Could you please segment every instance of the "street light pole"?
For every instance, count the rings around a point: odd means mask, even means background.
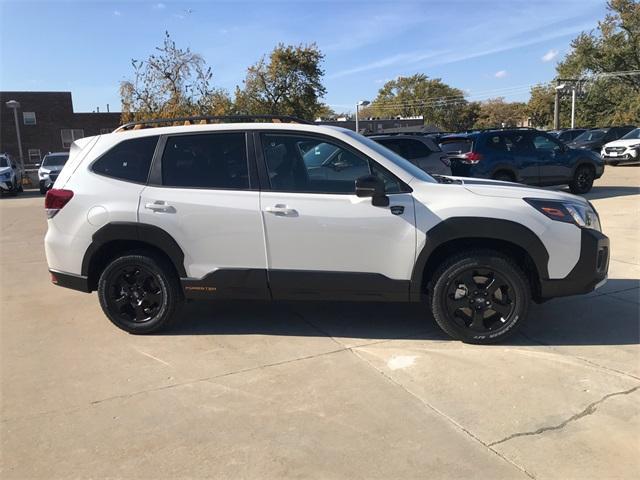
[[[576,90],[575,85],[573,85],[572,90],[572,98],[571,119],[571,129],[575,128],[575,110],[576,94]]]
[[[370,104],[370,102],[366,100],[361,100],[357,102],[356,106],[355,125],[355,130],[357,134],[359,131],[359,107],[362,106],[366,106]]]
[[[17,137],[18,147],[21,167],[24,171],[24,164],[23,153],[22,149],[20,132],[18,116],[17,111],[20,106],[19,102],[15,100],[11,100],[6,102],[6,106],[13,110]]]

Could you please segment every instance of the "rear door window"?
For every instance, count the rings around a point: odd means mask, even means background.
[[[146,183],[149,174],[149,170],[159,136],[150,136],[126,140],[116,145],[94,162],[92,169],[94,173],[126,181],[137,183]]]
[[[417,140],[409,139],[400,140],[405,143],[406,147],[406,158],[411,160],[416,159],[428,157],[432,152],[425,144]]]
[[[211,134],[179,135],[168,138],[165,147],[162,158],[162,185],[172,187],[215,189],[231,189],[238,190],[249,189],[249,181],[245,133],[215,133]]]

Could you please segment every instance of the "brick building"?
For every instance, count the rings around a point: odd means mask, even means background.
[[[0,152],[10,154],[15,160],[19,160],[19,152],[13,110],[6,106],[6,101],[13,100],[19,101],[18,118],[24,161],[27,168],[40,161],[46,153],[68,150],[72,142],[76,139],[112,131],[120,124],[120,112],[78,113],[73,112],[72,96],[70,92],[0,92]]]

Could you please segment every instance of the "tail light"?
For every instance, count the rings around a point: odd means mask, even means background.
[[[449,158],[450,157],[445,156],[441,156],[440,159],[442,163],[448,167],[452,166],[451,165],[451,162]]]
[[[58,189],[52,189],[47,192],[45,199],[45,207],[48,219],[52,218],[70,201],[74,194],[72,190]]]
[[[482,159],[482,155],[476,152],[470,151],[463,155],[463,160],[461,160],[465,163],[472,164],[476,164]]]

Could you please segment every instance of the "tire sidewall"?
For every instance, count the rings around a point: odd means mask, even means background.
[[[530,293],[529,286],[522,272],[518,272],[515,266],[511,265],[507,260],[499,256],[482,255],[477,257],[461,257],[444,269],[434,285],[432,297],[432,309],[437,322],[447,333],[464,342],[482,344],[499,342],[515,334],[525,320],[529,305]],[[514,316],[507,325],[494,332],[478,333],[460,326],[449,314],[446,303],[447,293],[447,286],[450,280],[462,272],[474,267],[494,270],[508,280],[515,290],[515,307]]]
[[[582,194],[586,193],[590,191],[593,185],[595,178],[595,173],[592,167],[588,165],[583,164],[578,167],[575,172],[574,176],[574,180],[570,186],[573,193],[578,194]],[[578,177],[581,171],[585,171],[584,170],[588,171],[591,178],[588,186],[583,186],[579,185],[578,181]]]
[[[121,329],[134,334],[150,333],[161,329],[170,322],[177,300],[177,296],[172,287],[169,277],[169,272],[153,257],[142,255],[126,255],[111,262],[105,269],[100,278],[98,286],[98,293],[100,304],[105,314],[114,325]],[[124,321],[111,311],[107,297],[111,283],[122,268],[129,265],[139,265],[149,270],[162,291],[163,301],[157,314],[150,320],[140,323]]]

